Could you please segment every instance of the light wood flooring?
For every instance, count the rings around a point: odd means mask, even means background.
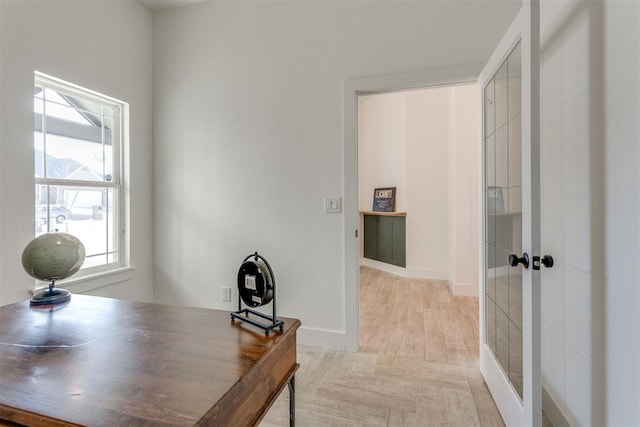
[[[349,353],[299,346],[298,357],[301,366],[296,376],[296,420],[299,427],[316,426],[504,426],[503,422],[478,369],[478,298],[452,296],[445,281],[406,279],[362,266],[360,289],[360,352]],[[260,425],[264,427],[288,426],[288,393],[285,389]]]

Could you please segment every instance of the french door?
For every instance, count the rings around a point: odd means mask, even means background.
[[[486,65],[479,78],[483,116],[483,215],[481,252],[483,263],[481,278],[480,317],[480,369],[507,426],[541,426],[540,275],[538,270],[541,264],[551,264],[550,258],[540,261],[539,118],[539,5],[538,0],[525,0],[520,11]]]

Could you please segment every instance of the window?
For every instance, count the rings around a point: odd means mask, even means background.
[[[36,72],[34,92],[35,214],[35,235],[56,231],[70,233],[82,241],[86,250],[86,259],[82,268],[86,273],[101,272],[125,266],[125,252],[123,182],[123,113],[127,105],[117,100]]]

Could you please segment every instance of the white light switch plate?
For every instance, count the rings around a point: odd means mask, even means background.
[[[341,211],[341,198],[339,197],[337,198],[325,198],[324,201],[324,212],[327,213],[340,213]]]

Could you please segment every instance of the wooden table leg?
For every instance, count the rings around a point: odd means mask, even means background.
[[[295,427],[295,376],[294,374],[288,382],[289,394],[289,402],[290,422],[290,427]]]

